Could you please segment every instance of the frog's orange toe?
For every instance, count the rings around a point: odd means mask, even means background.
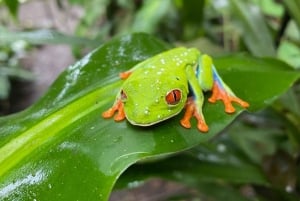
[[[115,111],[111,108],[106,111],[102,113],[102,117],[105,118],[110,118],[114,115]]]
[[[189,98],[186,104],[185,108],[186,110],[184,116],[181,120],[180,123],[183,127],[187,128],[191,128],[191,125],[190,120],[193,116],[196,118],[197,122],[197,127],[199,131],[204,132],[208,132],[209,129],[203,117],[202,113],[199,113],[196,108],[197,108],[195,103],[193,99],[191,98]]]
[[[118,110],[118,113],[114,116],[114,120],[117,121],[121,121],[125,119],[125,114],[123,108],[122,110]]]
[[[213,86],[212,92],[212,96],[208,99],[210,101],[208,102],[214,103],[218,100],[222,100],[224,104],[225,108],[225,112],[229,113],[233,113],[237,110],[233,107],[232,102],[235,102],[239,104],[244,108],[245,108],[249,107],[249,103],[248,103],[237,97],[233,94],[229,94],[226,90],[219,86],[219,85],[216,81]]]
[[[102,117],[105,118],[110,118],[114,116],[115,121],[123,121],[121,120],[125,119],[124,105],[122,101],[120,100],[118,100],[113,106],[106,111],[102,113]],[[115,113],[116,112],[118,113],[115,116],[114,115]]]
[[[125,79],[126,79],[133,73],[129,71],[127,71],[119,73],[119,77],[124,80]]]
[[[191,124],[189,119],[182,119],[181,121],[180,119],[180,124],[185,128],[191,128]]]
[[[205,133],[208,132],[209,128],[205,122],[201,122],[199,123],[198,121],[197,127],[199,131],[200,129],[200,131]]]

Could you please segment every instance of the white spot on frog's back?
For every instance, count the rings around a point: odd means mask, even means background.
[[[166,64],[166,62],[164,58],[163,58],[161,59],[160,60],[161,64],[164,65]]]
[[[188,56],[188,51],[183,51],[181,54],[182,57],[184,57]]]

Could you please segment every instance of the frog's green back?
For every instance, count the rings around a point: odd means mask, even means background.
[[[143,126],[147,126],[169,118],[179,113],[183,108],[187,99],[188,91],[188,82],[185,70],[187,64],[194,65],[198,60],[200,53],[197,49],[176,48],[169,51],[164,52],[142,62],[134,67],[134,71],[124,83],[122,88],[127,95],[127,100],[124,106],[125,113],[127,118],[131,123]],[[168,92],[178,88],[181,92],[181,101],[176,105],[170,105],[167,103],[165,98]]]
[[[199,61],[198,60],[201,54],[199,50],[195,48],[192,48],[178,47],[154,56],[136,65],[133,69],[144,69],[150,67],[169,69],[178,68],[185,68],[186,64],[194,64]]]

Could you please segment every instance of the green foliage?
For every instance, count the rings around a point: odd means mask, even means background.
[[[287,8],[289,13],[293,18],[299,27],[300,27],[300,13],[298,12],[300,8],[300,2],[296,0],[291,0],[289,1],[283,1],[283,2]]]
[[[18,60],[22,55],[24,52],[26,48],[26,44],[22,41],[14,41],[16,42],[11,41],[11,43],[7,43],[5,46],[3,42],[0,48],[0,100],[6,99],[8,98],[11,87],[10,80],[11,78],[25,80],[33,80],[34,78],[33,74],[28,71],[21,68],[19,64]]]
[[[81,6],[85,11],[74,36],[67,35],[51,30],[37,30],[13,32],[0,28],[1,61],[5,61],[0,68],[0,94],[3,98],[8,95],[9,77],[31,78],[29,74],[18,68],[7,67],[12,54],[10,45],[21,40],[33,45],[50,44],[67,44],[80,50],[84,47],[96,47],[102,45],[62,73],[44,96],[30,108],[18,114],[0,118],[0,200],[107,200],[113,188],[126,188],[138,183],[142,183],[149,178],[158,177],[179,182],[193,189],[195,194],[189,195],[197,200],[283,200],[294,201],[299,200],[299,189],[300,169],[299,165],[300,145],[300,98],[299,71],[300,39],[299,0],[278,1],[268,0],[221,1],[147,0],[141,1],[109,0],[69,0],[70,3]],[[149,57],[171,47],[154,37],[146,34],[130,34],[134,32],[147,32],[169,42],[179,42],[184,46],[193,46],[216,57],[215,63],[222,77],[237,95],[250,102],[249,113],[244,114],[229,126],[242,111],[240,107],[235,115],[224,114],[222,104],[218,103],[214,105],[205,102],[204,113],[211,131],[206,134],[200,134],[195,127],[188,129],[182,128],[178,123],[182,113],[172,119],[155,126],[147,128],[134,127],[127,122],[116,123],[112,120],[103,120],[99,114],[112,104],[117,90],[122,81],[118,80],[118,73]],[[13,16],[17,16],[18,1],[4,1]],[[124,35],[105,43],[113,36]],[[180,197],[185,200],[186,195]]]
[[[258,56],[275,56],[275,49],[270,32],[267,27],[267,25],[260,10],[258,6],[252,4],[237,0],[230,0],[230,8],[233,15],[234,22],[238,24],[240,28],[241,36],[249,50],[253,55]],[[265,50],[268,49],[268,51]]]
[[[73,36],[69,36],[65,34],[60,33],[56,31],[44,29],[37,30],[31,31],[17,32],[9,31],[3,27],[0,26],[0,40],[1,44],[9,44],[19,40],[20,41],[24,41],[31,44],[35,45],[48,44],[58,44],[79,45],[86,45],[93,46],[94,42],[94,41],[84,38]]]
[[[51,87],[46,95],[34,106],[18,114],[0,119],[1,128],[0,169],[1,182],[0,191],[3,199],[13,200],[21,196],[23,200],[34,198],[45,200],[86,200],[87,196],[91,200],[107,199],[114,184],[122,172],[129,166],[139,160],[160,155],[174,153],[194,147],[202,142],[206,142],[226,127],[240,113],[241,109],[234,115],[226,115],[221,104],[205,104],[204,111],[210,130],[208,134],[201,134],[195,127],[191,129],[184,129],[178,124],[180,116],[150,128],[142,128],[131,126],[128,122],[116,123],[111,120],[105,120],[100,117],[101,112],[110,106],[121,82],[117,77],[117,73],[129,68],[138,62],[167,48],[164,44],[152,37],[142,34],[134,34],[115,39],[94,51],[66,70]],[[300,75],[292,70],[289,66],[274,59],[255,59],[248,56],[232,56],[218,59],[216,63],[221,75],[237,94],[250,102],[251,106],[250,110],[258,110],[287,89]],[[210,177],[222,177],[244,182],[256,178],[258,183],[267,183],[257,168],[246,165],[241,167],[247,170],[247,174],[233,175],[229,166],[226,171],[219,172],[223,168],[217,167],[206,168]],[[14,185],[14,190],[6,190],[9,185]],[[183,163],[183,170],[190,167]],[[89,185],[75,185],[82,182]],[[34,182],[27,181],[29,176]],[[264,83],[264,87],[259,87],[260,83]],[[59,180],[63,175],[64,181]],[[238,170],[239,166],[233,167]],[[195,167],[196,172],[200,171]]]
[[[17,17],[18,10],[19,6],[19,1],[17,0],[4,0],[4,2],[6,5],[10,13],[15,17]]]

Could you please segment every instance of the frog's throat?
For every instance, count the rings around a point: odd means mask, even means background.
[[[179,111],[171,115],[165,117],[161,119],[155,120],[157,121],[147,122],[137,122],[127,117],[126,113],[125,116],[126,114],[126,119],[133,125],[137,126],[146,127],[151,126],[166,120],[171,118],[175,116],[181,112],[182,111]]]

